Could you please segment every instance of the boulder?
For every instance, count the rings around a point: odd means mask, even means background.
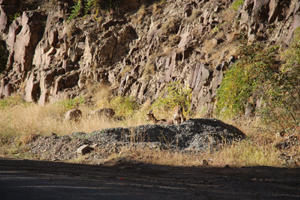
[[[77,154],[85,155],[85,154],[89,153],[94,149],[92,148],[88,145],[83,145],[79,147],[76,152],[77,152]]]
[[[102,109],[91,111],[89,115],[92,116],[98,117],[100,118],[105,117],[110,119],[114,117],[115,113],[115,111],[111,108],[102,108]]]
[[[76,108],[68,111],[67,112],[65,115],[65,120],[78,122],[82,116],[82,111]]]
[[[7,84],[4,88],[4,95],[5,97],[9,97],[13,91],[12,84],[8,83],[10,84]]]

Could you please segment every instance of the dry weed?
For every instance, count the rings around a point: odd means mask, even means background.
[[[146,65],[142,75],[142,79],[148,81],[146,82],[150,81],[151,76],[155,74],[156,73],[156,69],[154,64],[150,62],[149,61]]]
[[[162,35],[166,35],[167,36],[171,34],[177,34],[178,28],[179,30],[180,19],[179,19],[175,17],[170,17],[164,24],[163,22],[161,29],[160,27],[161,33]]]
[[[74,132],[80,131],[88,133],[105,128],[122,127],[130,127],[149,123],[145,119],[150,103],[144,105],[144,109],[136,112],[131,116],[122,121],[117,121],[104,118],[90,118],[86,116],[90,108],[82,104],[80,107],[84,114],[83,118],[77,123],[64,120],[64,114],[66,110],[62,104],[48,104],[44,107],[40,107],[34,104],[22,104],[0,109],[0,128],[1,132],[0,155],[5,156],[17,156],[22,154],[19,145],[27,144],[34,140],[37,134],[48,135],[55,133],[58,135],[68,135]],[[209,166],[223,167],[227,164],[231,166],[239,167],[244,166],[274,166],[281,167],[283,164],[279,157],[281,152],[275,148],[275,144],[284,140],[281,138],[276,138],[275,134],[268,132],[268,127],[262,127],[259,117],[254,120],[237,119],[224,121],[231,124],[243,131],[246,135],[246,140],[239,142],[235,142],[231,145],[224,145],[220,150],[204,153],[194,152],[184,153],[173,151],[135,147],[138,145],[133,145],[130,147],[123,147],[120,154],[113,154],[111,158],[123,156],[129,159],[147,163],[168,165],[181,166],[201,166],[203,160],[209,160]],[[154,112],[158,118],[169,118],[170,112],[164,112],[154,109]],[[68,161],[79,163],[85,162],[85,157],[81,157],[76,160]],[[291,147],[291,155],[300,151],[299,147]],[[141,138],[134,138],[133,144],[137,144]]]
[[[104,84],[96,84],[93,88],[93,90],[88,93],[94,98],[92,98],[95,103],[97,108],[99,109],[104,108],[108,108],[110,107],[110,103],[109,103],[112,98],[113,97],[112,92],[109,86]]]
[[[75,21],[71,21],[70,23],[66,24],[65,28],[64,32],[65,30],[65,33],[69,38],[73,36],[76,32],[76,28]]]
[[[133,23],[137,25],[141,24],[143,20],[144,17],[147,13],[145,6],[146,5],[142,5],[135,16],[132,20]]]
[[[231,22],[233,19],[234,21],[234,19],[237,14],[237,12],[233,10],[229,9],[226,9],[222,11],[220,15],[220,16],[223,20],[223,21],[227,22]]]
[[[121,80],[126,74],[132,70],[131,66],[127,65],[126,64],[120,72],[117,78],[117,81],[120,82]]]
[[[198,17],[202,14],[200,10],[196,9],[193,9],[192,14],[189,16],[188,21],[189,22],[191,23],[195,21],[195,19],[196,21]]]
[[[198,166],[202,165],[202,161],[205,157],[205,155],[199,154],[191,154],[187,153],[173,152],[166,150],[155,150],[147,148],[135,147],[130,146],[132,147],[123,147],[120,152],[119,154],[112,154],[110,158],[108,159],[114,159],[120,157],[124,157],[128,159],[151,164],[169,165],[174,166]]]
[[[173,47],[179,44],[180,40],[181,40],[181,36],[176,34],[172,35],[169,37],[168,45],[169,47]]]
[[[212,52],[213,48],[217,45],[213,43],[212,40],[205,40],[203,45],[202,50],[203,52],[207,52],[208,54],[208,52]]]
[[[162,13],[162,9],[161,4],[154,3],[152,7],[152,14],[155,15],[160,15]]]

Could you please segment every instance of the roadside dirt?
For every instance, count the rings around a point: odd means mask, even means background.
[[[110,166],[96,165],[69,164],[65,163],[42,161],[20,160],[0,158],[0,199],[43,199],[265,199],[300,199],[300,168],[295,168],[291,169],[283,168],[265,167],[235,168],[227,167],[223,168],[203,167],[178,167],[154,165],[143,163],[123,162]]]

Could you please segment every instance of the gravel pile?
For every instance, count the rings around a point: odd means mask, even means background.
[[[88,159],[93,159],[98,160],[107,158],[113,153],[118,153],[123,146],[139,147],[142,148],[146,147],[152,149],[166,149],[174,151],[187,152],[185,151],[203,152],[210,150],[216,150],[225,143],[229,144],[233,141],[239,141],[245,138],[245,136],[240,130],[217,119],[190,119],[187,121],[178,125],[144,125],[126,128],[113,128],[94,131],[88,134],[81,132],[75,132],[70,135],[62,136],[53,135],[51,136],[40,136],[25,147],[25,148],[30,149],[29,153],[38,159],[52,160],[53,161],[74,159],[78,158],[78,149],[84,145],[89,145],[90,148],[94,150],[89,153]]]

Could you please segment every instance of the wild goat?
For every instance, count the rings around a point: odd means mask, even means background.
[[[185,120],[186,122],[186,119],[183,114],[183,110],[182,106],[178,105],[179,106],[175,106],[173,110],[173,123],[175,124],[179,124],[184,122]]]
[[[156,119],[153,113],[153,112],[152,108],[149,112],[148,114],[147,112],[147,121],[153,121],[154,124],[158,124],[169,125],[173,124],[173,120],[169,120],[167,121],[166,119],[162,119],[160,120]]]

